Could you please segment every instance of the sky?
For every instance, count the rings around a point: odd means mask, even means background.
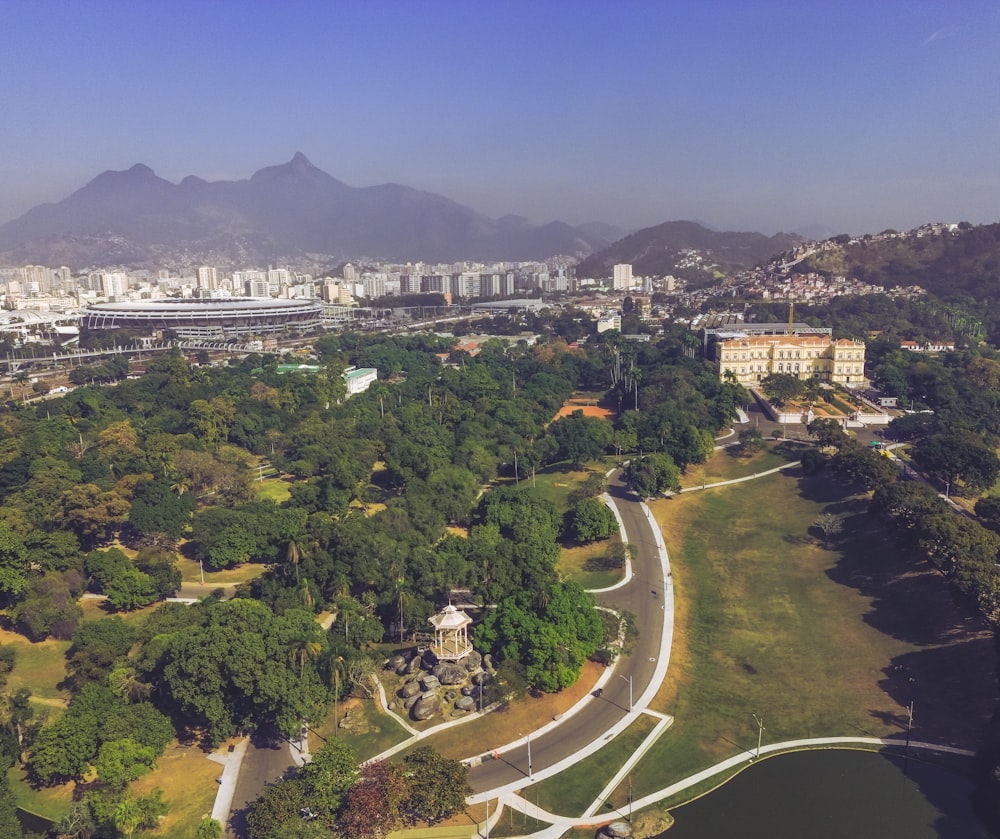
[[[825,235],[909,229],[927,221],[1000,221],[1000,0],[826,0],[349,0],[0,0],[0,224],[42,202],[61,200],[104,170],[122,170],[141,162],[175,183],[191,173],[208,180],[237,180],[302,152],[322,170],[355,187],[395,182],[445,195],[495,218],[513,212],[538,223],[603,221],[629,230],[684,218],[727,230],[815,230]]]

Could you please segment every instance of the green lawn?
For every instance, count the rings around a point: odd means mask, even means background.
[[[247,563],[234,568],[218,571],[212,571],[207,568],[204,569],[204,580],[207,585],[225,585],[242,583],[260,576],[266,572],[267,566],[261,563]],[[201,570],[197,561],[179,555],[176,564],[182,575],[182,581],[196,583],[201,582]]]
[[[652,707],[676,716],[676,723],[636,767],[632,780],[638,798],[756,744],[755,713],[765,720],[764,743],[832,735],[879,736],[899,733],[905,725],[905,707],[919,687],[922,737],[971,746],[997,697],[991,674],[989,637],[969,629],[968,616],[953,603],[947,583],[925,567],[911,568],[867,514],[863,497],[845,497],[840,487],[822,478],[800,479],[782,474],[743,484],[675,497],[652,505],[667,539],[677,596],[674,647],[667,679]],[[810,526],[823,511],[843,516],[846,535],[830,550],[810,536]],[[613,798],[620,805],[626,798],[621,788]]]
[[[276,504],[280,504],[290,498],[291,492],[291,482],[282,478],[276,477],[272,478],[267,478],[263,481],[255,481],[254,486],[258,500],[268,500],[272,501]]]
[[[324,742],[335,737],[344,740],[354,748],[359,760],[364,761],[407,739],[411,736],[398,722],[379,709],[375,700],[350,700],[349,704],[345,703],[338,703],[336,710],[331,706],[328,716],[321,724],[314,726],[314,732],[310,734],[310,748],[314,751],[318,750]],[[361,719],[360,725],[354,730],[338,728],[336,724],[338,718],[344,717],[345,708],[349,708],[351,713]]]

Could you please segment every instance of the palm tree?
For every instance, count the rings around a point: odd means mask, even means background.
[[[339,699],[341,668],[345,661],[342,655],[331,656],[332,672],[335,690],[334,697],[335,712],[334,717],[335,722],[334,735],[336,736],[339,725],[338,707]]]
[[[30,378],[28,373],[24,371],[19,371],[13,375],[12,379],[19,384],[20,394],[23,403],[25,399],[24,393],[25,391],[25,385]]]
[[[114,823],[116,828],[125,835],[126,839],[131,839],[140,824],[142,815],[137,800],[130,796],[126,796],[116,807],[114,813]]]
[[[298,663],[300,671],[300,681],[304,676],[304,668],[307,661],[318,656],[322,650],[323,646],[321,642],[302,636],[291,643],[291,657],[293,663]]]
[[[297,586],[299,582],[299,564],[302,558],[302,550],[296,539],[292,538],[287,542],[285,553],[285,559],[294,566]]]

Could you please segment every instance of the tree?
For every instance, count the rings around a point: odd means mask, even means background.
[[[173,492],[169,482],[162,478],[137,483],[128,517],[129,524],[140,534],[155,536],[160,534],[174,540],[179,539],[183,533],[196,506],[196,500],[189,494]]]
[[[130,738],[104,742],[99,749],[95,763],[99,779],[113,789],[122,790],[130,783],[151,770],[158,755],[153,748],[141,745]]]
[[[555,442],[556,449],[555,456],[556,460],[567,460],[578,470],[587,461],[599,459],[612,444],[612,426],[605,419],[585,416],[582,410],[577,410],[570,415],[558,419],[549,426],[547,433]]]
[[[403,767],[383,761],[376,761],[365,766],[361,777],[348,793],[347,802],[339,823],[346,835],[360,839],[380,839],[401,824],[404,806],[409,794],[409,786]]]
[[[41,641],[51,636],[61,640],[68,640],[76,629],[83,615],[82,609],[76,601],[65,575],[53,572],[31,580],[22,600],[12,609],[12,617],[18,627],[33,641]]]
[[[642,497],[649,498],[667,491],[679,492],[681,488],[680,481],[680,471],[669,454],[659,453],[631,460],[626,470],[626,479],[633,490]]]
[[[199,824],[196,833],[196,839],[223,839],[224,832],[221,823],[210,817],[205,817]]]
[[[786,374],[777,373],[768,375],[761,383],[761,387],[775,405],[781,406],[801,395],[805,390],[805,385],[801,380],[794,376]]]
[[[301,819],[301,811],[310,805],[310,789],[306,782],[300,778],[289,780],[282,780],[267,786],[263,794],[252,803],[247,810],[246,821],[249,839],[268,839],[280,835],[281,828],[287,824]]]
[[[308,788],[309,806],[329,827],[333,826],[349,791],[358,778],[358,761],[354,749],[343,739],[336,738],[326,743],[301,770],[300,776]]]
[[[0,590],[11,595],[20,595],[28,585],[28,569],[26,565],[28,551],[22,538],[12,530],[6,522],[0,521]]]
[[[959,481],[972,490],[982,490],[992,486],[1000,475],[1000,461],[993,446],[985,441],[982,436],[973,432],[958,430],[935,434],[915,444],[913,448],[913,460],[930,476],[950,486]]]
[[[734,448],[734,452],[739,456],[750,456],[759,451],[763,448],[764,442],[763,436],[757,428],[748,428],[740,431],[738,438],[739,442]]]
[[[141,825],[142,821],[142,813],[138,801],[130,795],[125,795],[114,809],[114,825],[127,839],[131,838]]]
[[[584,498],[572,507],[568,512],[568,530],[578,542],[590,542],[609,538],[618,532],[618,524],[613,512],[603,502],[596,498]]]
[[[835,515],[830,513],[824,513],[814,522],[814,526],[821,532],[825,540],[829,543],[838,535],[843,531],[843,521]]]
[[[817,442],[820,447],[827,447],[838,448],[849,438],[839,422],[829,418],[821,417],[814,420],[807,425],[808,432]]]
[[[516,661],[523,664],[528,682],[534,687],[549,692],[558,691],[574,683],[580,674],[584,661],[595,652],[603,639],[603,631],[600,619],[594,607],[594,598],[574,581],[554,583],[543,591],[522,591],[503,600],[483,620],[476,632],[477,645],[482,649],[488,649],[503,661]]]
[[[460,760],[446,759],[431,746],[419,746],[403,758],[403,767],[409,781],[409,793],[405,807],[411,814],[413,819],[431,823],[448,818],[464,809],[466,796],[472,793],[468,780],[468,769]]]

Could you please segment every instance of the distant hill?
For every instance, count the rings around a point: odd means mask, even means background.
[[[614,263],[631,263],[635,275],[654,275],[677,274],[683,271],[677,266],[683,259],[684,251],[697,251],[708,262],[716,264],[724,271],[739,268],[749,268],[805,241],[799,235],[779,233],[772,237],[750,232],[718,232],[692,221],[671,221],[633,233],[585,259],[577,266],[577,275],[581,277],[610,277]]]
[[[439,195],[392,183],[369,187],[351,187],[314,166],[299,152],[287,163],[262,169],[247,180],[210,182],[190,175],[177,185],[160,177],[140,163],[125,171],[107,171],[59,203],[40,205],[0,228],[0,254],[14,264],[34,263],[79,266],[117,264],[146,268],[178,260],[224,265],[265,264],[279,259],[309,254],[334,260],[371,258],[395,261],[532,260],[559,255],[584,256],[611,242],[591,226],[578,228],[557,221],[538,226],[513,215],[497,221]]]
[[[975,226],[963,223],[959,228],[951,229],[944,225],[927,225],[905,233],[890,232],[854,238],[846,242],[838,241],[841,237],[822,243],[818,251],[801,262],[797,270],[844,275],[888,287],[919,285],[936,296],[945,300],[964,295],[983,301],[1000,299],[1000,224]]]

